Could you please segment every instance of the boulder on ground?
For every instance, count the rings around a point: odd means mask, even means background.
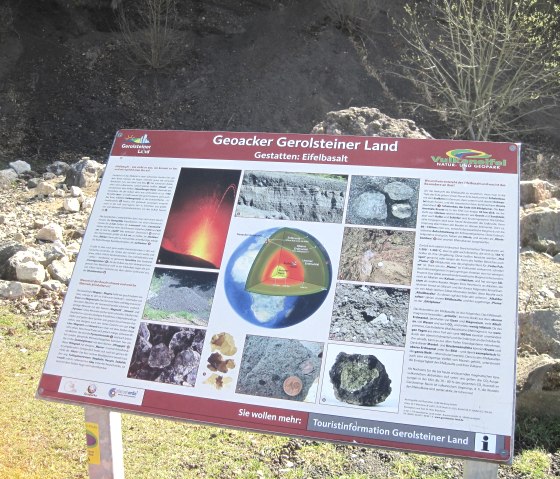
[[[17,160],[9,163],[9,166],[19,175],[31,171],[31,166],[26,162],[22,160]]]
[[[63,231],[61,226],[55,223],[49,223],[38,231],[36,238],[39,240],[41,240],[53,242],[57,240],[63,240]]]
[[[535,179],[530,181],[520,181],[520,206],[531,204],[538,204],[545,200],[553,197],[554,193],[557,189],[554,185],[546,181],[543,181],[539,179]]]
[[[93,160],[88,157],[84,157],[78,162],[71,165],[66,175],[66,185],[70,187],[73,186],[86,187],[91,186],[98,182],[104,170],[104,165]]]
[[[328,112],[325,120],[318,124],[313,128],[312,133],[337,135],[381,136],[424,139],[433,137],[423,129],[417,126],[414,121],[406,119],[394,119],[382,113],[377,108],[357,107],[352,107],[345,110]]]
[[[555,197],[542,202],[537,206],[526,208],[521,211],[520,227],[521,229],[521,246],[531,248],[538,252],[547,253],[552,256],[557,255],[560,251],[560,202]]]

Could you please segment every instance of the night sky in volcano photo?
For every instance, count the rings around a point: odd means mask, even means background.
[[[157,262],[161,264],[201,268],[220,269],[223,252],[232,214],[241,173],[237,170],[223,170],[184,168],[180,174],[163,238]]]

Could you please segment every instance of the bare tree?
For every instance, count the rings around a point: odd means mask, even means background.
[[[538,0],[432,0],[431,11],[420,11],[418,4],[408,7],[408,16],[402,26],[401,33],[409,48],[405,75],[423,89],[425,101],[423,105],[440,112],[456,122],[472,140],[486,140],[493,136],[508,136],[515,132],[529,131],[532,127],[522,123],[530,114],[556,106],[560,90],[560,67],[556,61],[558,52],[540,40],[544,37],[534,30],[528,20],[534,13]],[[547,28],[545,23],[540,28]]]
[[[125,8],[121,5],[119,9],[119,24],[125,44],[132,56],[140,63],[156,69],[167,66],[172,62],[179,50],[181,36],[175,28],[177,20],[176,0],[137,0],[132,8]]]

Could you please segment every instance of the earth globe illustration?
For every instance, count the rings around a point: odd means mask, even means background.
[[[272,228],[254,234],[242,242],[232,255],[227,264],[224,277],[225,290],[228,301],[237,314],[250,323],[267,328],[284,328],[300,323],[317,311],[327,297],[332,278],[332,268],[328,253],[318,240],[306,232],[292,228]]]

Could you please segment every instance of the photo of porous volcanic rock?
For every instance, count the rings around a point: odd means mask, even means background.
[[[163,321],[198,326],[207,326],[209,318],[217,280],[217,273],[209,272],[180,270],[167,268],[156,268],[151,281],[143,316],[143,320],[154,321]]]
[[[401,285],[410,285],[411,281],[413,262],[415,233],[411,231],[397,231],[391,230],[358,228],[345,228],[338,279],[342,280]]]
[[[329,371],[329,376],[334,388],[335,397],[340,401],[355,405],[364,406],[373,406],[386,400],[391,392],[391,380],[386,371],[384,364],[373,354],[348,354],[344,352],[340,352],[337,356],[334,364]]]
[[[387,412],[398,412],[399,399],[404,351],[387,348],[358,346],[346,344],[330,344],[326,347],[326,354],[320,399],[321,404],[358,408],[373,408]]]
[[[244,175],[235,214],[239,217],[275,219],[335,223],[341,223],[342,219],[347,185],[347,176],[283,172],[246,171]]]
[[[202,348],[206,330],[141,322],[128,372],[129,378],[187,386],[194,386],[201,357]]]
[[[237,385],[236,393],[297,401],[314,402],[323,353],[323,343],[248,335],[245,342]]]
[[[416,226],[418,203],[419,179],[409,178],[376,177],[368,176],[354,176],[351,181],[346,219],[347,223],[355,224],[414,228]]]
[[[410,296],[410,291],[405,289],[379,287],[342,283],[338,283],[336,287],[332,319],[329,337],[332,340],[403,347],[405,345],[407,320]]]

